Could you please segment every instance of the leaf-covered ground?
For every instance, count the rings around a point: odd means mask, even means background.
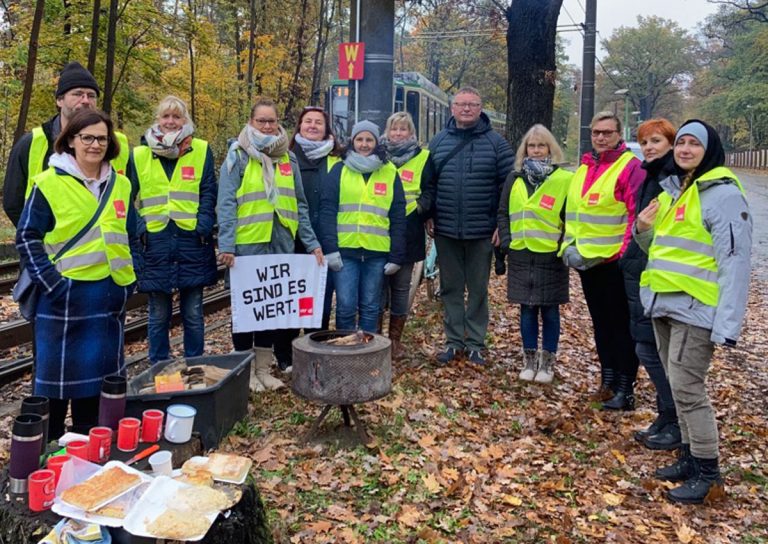
[[[224,447],[252,456],[255,476],[270,515],[276,542],[366,543],[425,542],[499,543],[504,542],[695,542],[768,542],[767,406],[766,283],[753,283],[747,325],[738,348],[717,351],[709,383],[719,423],[727,499],[712,506],[684,507],[670,505],[662,495],[670,485],[651,479],[652,470],[675,459],[671,452],[649,452],[631,438],[633,431],[652,422],[654,391],[643,370],[640,374],[638,409],[630,414],[599,411],[587,401],[599,369],[590,332],[590,322],[577,280],[572,278],[572,302],[563,308],[561,347],[555,385],[548,387],[520,383],[515,379],[520,367],[518,310],[505,302],[505,278],[492,278],[491,296],[490,366],[481,369],[462,363],[438,369],[431,360],[442,344],[439,303],[426,301],[423,293],[405,332],[409,356],[397,365],[392,394],[386,398],[358,408],[374,439],[368,446],[355,446],[337,413],[323,424],[321,441],[302,443],[301,438],[321,409],[285,391],[261,394],[253,403],[249,422],[239,425]]]

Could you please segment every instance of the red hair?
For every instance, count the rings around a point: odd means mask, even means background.
[[[637,140],[639,142],[654,133],[658,133],[665,137],[672,146],[674,144],[676,131],[671,122],[663,118],[659,118],[655,119],[649,119],[640,124],[637,130]]]

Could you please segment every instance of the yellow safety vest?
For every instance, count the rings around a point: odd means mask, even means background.
[[[149,232],[158,232],[163,230],[171,219],[180,228],[191,232],[196,228],[200,194],[200,184],[206,159],[208,144],[205,140],[192,139],[191,150],[178,158],[170,181],[159,158],[153,155],[149,146],[139,146],[134,149],[134,162],[140,187],[139,192],[139,214],[144,218]]]
[[[344,166],[341,173],[339,196],[339,206],[337,218],[338,244],[340,248],[363,248],[371,251],[390,252],[389,213],[393,199],[394,185],[397,169],[391,162],[387,162],[382,167],[370,174],[367,183],[362,174]]]
[[[341,158],[337,156],[333,156],[329,155],[327,157],[327,172],[330,172],[333,166],[337,163],[341,161]]]
[[[429,150],[424,149],[400,167],[397,169],[404,189],[406,204],[406,216],[417,210],[417,200],[421,193],[420,187],[422,175],[429,156]]]
[[[295,181],[289,157],[287,153],[274,163],[275,182],[279,195],[275,205],[271,204],[267,199],[262,173],[262,164],[258,161],[250,158],[244,173],[241,184],[236,193],[237,203],[236,245],[271,242],[273,218],[276,213],[280,223],[290,231],[291,235],[295,239],[298,228],[298,207],[295,189]]]
[[[109,199],[99,217],[89,231],[84,234],[73,247],[68,250],[54,263],[58,271],[65,277],[76,280],[95,281],[111,276],[117,285],[126,286],[136,281],[126,227],[127,216],[131,202],[131,184],[127,177],[117,174],[111,194],[102,196]],[[81,183],[71,176],[57,174],[55,168],[50,168],[35,178],[35,183],[48,202],[55,218],[55,226],[53,230],[45,234],[43,241],[46,250],[51,260],[62,247],[83,228],[96,212],[99,203],[92,193]]]
[[[685,292],[708,306],[717,306],[719,297],[718,270],[711,234],[705,226],[702,217],[698,182],[728,178],[733,180],[743,193],[743,188],[735,175],[726,167],[718,167],[709,171],[693,182],[675,203],[669,194],[661,193],[658,198],[660,206],[654,224],[654,236],[649,251],[648,264],[641,276],[640,285],[649,287],[654,293]]]
[[[31,182],[32,178],[43,172],[47,165],[44,164],[46,154],[48,150],[48,141],[42,127],[35,127],[32,131],[32,139],[29,151],[28,160],[28,170],[27,185],[25,191],[25,201],[31,193],[33,184]],[[130,151],[127,137],[122,132],[115,132],[115,135],[120,145],[120,154],[110,162],[118,174],[124,174],[127,164]]]
[[[620,251],[628,225],[628,217],[626,203],[615,200],[615,187],[620,174],[634,156],[630,151],[626,151],[597,179],[586,194],[581,194],[588,170],[588,165],[581,165],[572,178],[566,204],[566,225],[565,236],[558,255],[560,256],[570,244],[575,243],[580,254],[586,258],[611,258]]]
[[[566,199],[573,173],[562,169],[558,168],[529,197],[525,181],[520,176],[515,180],[510,191],[509,200],[509,226],[511,239],[509,247],[515,250],[527,249],[537,253],[548,253],[557,251],[559,241],[562,235],[563,225],[560,215]]]

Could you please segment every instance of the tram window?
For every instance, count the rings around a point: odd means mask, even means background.
[[[400,112],[404,110],[404,90],[402,86],[397,86],[395,89],[395,99],[393,112]]]
[[[411,114],[414,122],[417,136],[420,132],[420,109],[419,94],[414,91],[407,91],[406,96],[406,111]]]

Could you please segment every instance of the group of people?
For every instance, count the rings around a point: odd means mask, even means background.
[[[658,417],[635,437],[650,449],[680,449],[676,464],[657,470],[656,477],[684,483],[668,493],[671,501],[701,503],[713,487],[721,487],[717,427],[704,383],[716,344],[734,345],[746,310],[752,221],[741,184],[725,164],[719,135],[703,121],[687,121],[677,130],[663,118],[644,122],[637,131],[645,161],[641,163],[623,143],[621,122],[612,112],[599,113],[591,123],[592,147],[574,173],[563,168],[563,153],[549,129],[537,123],[524,136],[515,155],[504,137],[493,131],[476,88],[464,87],[453,97],[448,125],[422,149],[410,114],[398,111],[389,118],[382,134],[378,125],[365,119],[353,125],[348,147],[341,146],[323,109],[312,106],[303,109],[291,136],[279,122],[277,104],[266,98],[257,99],[240,134],[232,142],[218,174],[208,142],[197,137],[185,103],[172,95],[159,102],[154,121],[132,151],[107,115],[95,108],[100,88],[91,74],[76,62],[63,69],[56,92],[58,115],[23,137],[12,150],[4,188],[4,209],[15,224],[22,265],[42,291],[34,318],[35,393],[51,397],[51,434],[62,434],[70,400],[74,430],[82,431],[95,424],[100,384],[105,375],[125,372],[123,336],[126,302],[135,286],[149,297],[149,359],[154,363],[170,357],[169,332],[173,292],[178,291],[184,328],[184,356],[193,357],[204,353],[203,288],[217,282],[216,224],[219,262],[231,268],[238,256],[297,253],[310,254],[329,270],[321,327],[329,328],[334,291],[336,329],[382,332],[387,309],[394,358],[401,354],[413,264],[425,258],[425,233],[434,238],[441,266],[440,285],[446,343],[435,359],[442,366],[464,358],[471,364],[484,365],[488,319],[488,282],[495,248],[506,255],[508,301],[520,307],[522,364],[518,379],[546,384],[554,380],[560,329],[560,306],[569,300],[569,267],[578,271],[589,311],[601,370],[598,388],[591,398],[607,410],[634,410],[637,369],[642,362],[656,389]],[[234,350],[257,352],[250,385],[254,391],[284,386],[271,372],[273,356],[280,371],[291,371],[291,342],[301,331],[281,330],[232,334]]]

